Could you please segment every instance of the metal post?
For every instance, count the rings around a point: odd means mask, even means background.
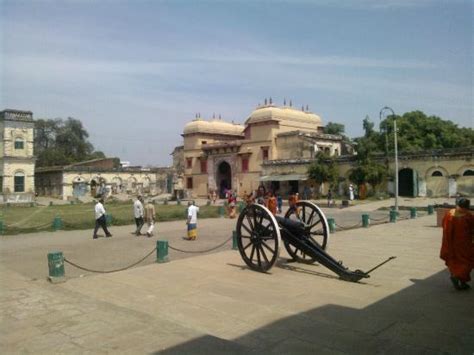
[[[390,211],[390,221],[391,223],[395,223],[397,222],[397,218],[398,212],[393,209],[391,210]]]
[[[417,216],[417,212],[416,207],[411,207],[410,210],[410,217],[411,219],[415,219]]]
[[[395,160],[395,211],[399,212],[398,211],[398,196],[399,192],[398,173],[398,156],[397,135],[397,130],[396,119],[394,116],[394,140]]]
[[[434,212],[434,206],[432,205],[428,205],[428,215],[432,215]]]
[[[58,215],[54,218],[52,226],[54,231],[60,230],[63,226],[63,223],[61,217]]]

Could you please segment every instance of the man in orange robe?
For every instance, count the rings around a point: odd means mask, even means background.
[[[470,200],[463,198],[459,199],[457,207],[447,212],[443,220],[443,239],[440,254],[440,258],[444,260],[451,274],[450,278],[454,286],[458,290],[467,290],[471,287],[467,284],[471,279],[470,274],[474,266],[474,217],[470,211]]]

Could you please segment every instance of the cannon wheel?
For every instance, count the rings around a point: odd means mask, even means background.
[[[310,231],[309,238],[315,243],[319,245],[322,249],[326,249],[329,241],[329,226],[326,218],[320,207],[309,201],[298,201],[296,205],[297,209],[290,209],[285,213],[285,218],[296,219],[310,226]],[[297,261],[302,263],[311,264],[317,260],[307,255],[302,251],[285,241],[284,242],[285,248],[292,258]]]
[[[268,271],[275,263],[279,255],[281,242],[280,229],[276,220],[272,214],[266,207],[257,204],[253,204],[244,208],[240,214],[237,223],[236,231],[237,235],[237,244],[242,258],[247,265],[253,270],[263,272]]]

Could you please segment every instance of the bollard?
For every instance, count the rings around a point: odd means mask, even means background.
[[[158,240],[157,243],[157,262],[160,263],[164,263],[169,262],[168,251],[168,241],[166,240]]]
[[[223,218],[224,216],[225,211],[223,206],[219,206],[218,210],[219,216],[219,217]]]
[[[434,214],[434,206],[432,205],[428,205],[428,215],[430,215]]]
[[[112,224],[113,220],[113,216],[111,214],[107,214],[106,217],[106,223],[107,227],[110,227]]]
[[[416,207],[411,207],[410,210],[410,217],[411,219],[415,219],[417,216],[417,212]]]
[[[60,230],[63,226],[63,223],[60,216],[58,215],[54,218],[52,226],[54,231]]]
[[[332,218],[328,218],[327,221],[328,221],[329,229],[331,233],[335,233],[336,231],[335,224],[335,220]]]
[[[207,200],[206,202],[206,206],[210,206],[211,204],[211,200]]]
[[[70,205],[74,205],[74,200],[71,200],[70,203]]]
[[[64,260],[63,253],[59,251],[54,251],[56,252],[51,252],[47,254],[48,261],[49,275],[48,280],[52,282],[59,282],[64,281],[65,272],[64,271]]]
[[[4,233],[4,224],[3,220],[0,220],[0,235],[3,235]]]
[[[397,220],[397,212],[394,210],[390,210],[390,221],[391,223],[395,223]]]
[[[168,201],[166,198],[164,201],[164,205],[168,205]]]
[[[233,242],[232,249],[234,250],[238,250],[237,236],[237,232],[234,230],[232,233],[232,238]]]
[[[53,201],[50,201],[49,204],[49,206],[53,206]]]
[[[177,205],[181,205],[181,199],[177,199]]]
[[[369,214],[362,214],[362,225],[364,228],[368,228],[370,223],[370,219]]]

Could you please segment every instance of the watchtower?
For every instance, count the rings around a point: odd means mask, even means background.
[[[34,171],[35,167],[34,146],[34,123],[32,111],[26,111],[7,109],[0,112],[0,197],[0,202],[31,202],[34,197]]]

